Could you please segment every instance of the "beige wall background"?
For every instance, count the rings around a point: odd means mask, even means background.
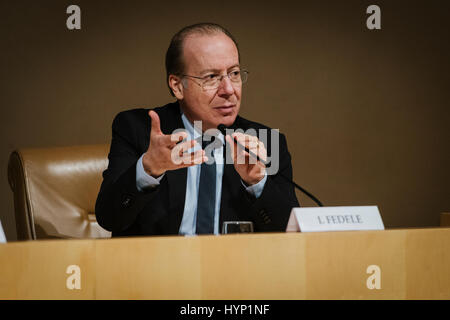
[[[0,100],[0,217],[9,240],[16,240],[13,199],[7,180],[7,164],[10,153],[19,148],[105,143],[110,141],[112,119],[119,111],[131,108],[159,106],[172,101],[165,84],[164,55],[172,35],[185,25],[205,21],[217,22],[228,28],[240,43],[242,63],[251,73],[244,90],[241,115],[280,130],[287,135],[296,181],[328,205],[378,205],[387,228],[438,226],[440,212],[450,211],[449,46],[449,5],[447,1],[272,1],[157,1],[21,1],[0,0],[1,69]],[[66,27],[66,8],[71,4],[80,5],[82,12],[82,30],[69,32]],[[382,30],[371,31],[366,28],[366,7],[375,3],[382,9]],[[299,193],[299,201],[307,207],[315,204]]]

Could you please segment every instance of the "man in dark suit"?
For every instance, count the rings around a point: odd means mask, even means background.
[[[269,139],[263,143],[260,134],[270,128],[237,116],[240,108],[242,85],[247,79],[247,72],[241,69],[237,43],[228,31],[216,24],[197,24],[183,29],[173,37],[166,55],[167,83],[172,94],[177,98],[176,102],[152,110],[136,109],[119,113],[114,120],[112,128],[112,139],[108,167],[103,174],[104,179],[96,202],[96,214],[99,224],[116,236],[180,234],[184,235],[203,234],[218,234],[224,221],[252,221],[255,232],[285,231],[291,208],[299,205],[294,190],[287,180],[292,178],[292,167],[285,137],[281,134],[275,144]],[[266,162],[268,154],[277,156],[279,167],[276,173],[270,173]],[[214,131],[221,124],[230,128],[243,130],[231,134]],[[259,161],[237,145],[236,140],[259,156]],[[208,146],[208,140],[215,142]]]

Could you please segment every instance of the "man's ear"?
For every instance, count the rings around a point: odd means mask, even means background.
[[[177,76],[173,75],[169,75],[168,83],[170,88],[171,88],[173,93],[178,100],[182,100],[184,96],[184,92],[183,79]]]

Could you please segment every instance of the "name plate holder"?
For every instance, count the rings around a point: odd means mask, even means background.
[[[373,230],[384,230],[384,225],[382,221],[380,213],[377,206],[339,206],[337,207],[313,207],[293,208],[287,225],[286,232],[315,232],[338,231]]]

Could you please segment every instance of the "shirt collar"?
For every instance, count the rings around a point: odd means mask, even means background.
[[[182,113],[181,115],[182,121],[187,132],[190,137],[190,139],[201,139],[202,134],[203,133],[198,130],[200,128],[195,128],[191,122],[188,119],[184,113],[185,112],[180,112]],[[223,145],[225,142],[224,137],[222,133],[219,132],[217,138],[219,138]],[[201,145],[201,140],[200,143]]]

